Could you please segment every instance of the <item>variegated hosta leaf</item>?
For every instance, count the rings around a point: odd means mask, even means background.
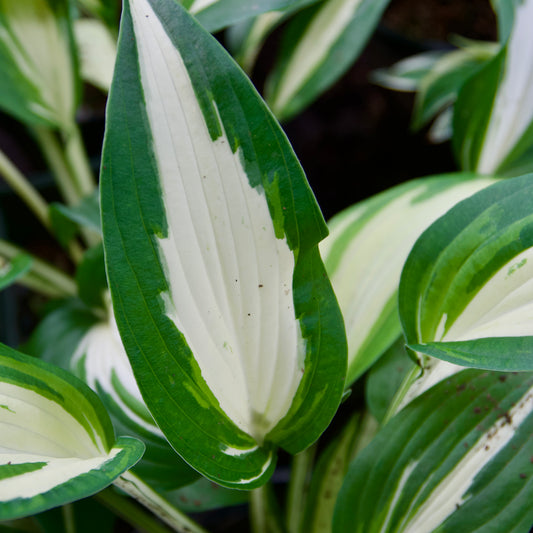
[[[108,485],[118,476],[137,462],[143,453],[144,447],[141,442],[130,438],[122,438],[115,442],[111,422],[98,398],[82,383],[66,372],[33,358],[21,354],[4,346],[0,346],[0,521],[29,515],[94,494]]]
[[[327,426],[341,399],[346,361],[342,320],[316,246],[327,230],[298,162],[280,128],[247,79],[215,40],[172,0],[132,0],[125,5],[117,64],[108,109],[102,180],[103,231],[108,274],[116,319],[142,395],[157,423],[174,448],[196,469],[220,484],[243,487],[262,484],[273,469],[277,444],[295,453],[312,443]]]
[[[76,100],[76,75],[73,61],[68,2],[64,0],[22,0],[18,1],[0,0],[0,106],[4,111],[29,124],[42,124],[54,127],[68,128],[74,119]]]
[[[533,209],[533,174],[497,183],[460,203],[430,227],[418,240],[406,262],[402,275],[399,294],[400,314],[407,340],[413,350],[461,365],[498,370],[533,370]]]
[[[467,83],[459,94],[454,119],[454,143],[458,159],[465,170],[474,170],[481,173],[503,173],[516,176],[533,170],[533,85],[530,81],[533,71],[533,63],[530,59],[533,52],[533,34],[529,25],[533,17],[533,0],[525,0],[516,5],[513,26],[509,40],[501,53]]]
[[[397,292],[402,268],[412,246],[420,234],[437,218],[459,201],[485,187],[495,180],[487,178],[477,179],[471,174],[459,174],[426,178],[406,183],[353,206],[333,218],[330,223],[331,234],[321,245],[321,251],[344,317],[348,341],[348,364],[347,385],[352,383],[402,334],[397,307]]]
[[[31,268],[33,261],[29,255],[24,254],[20,254],[11,259],[5,259],[0,254],[0,291],[13,283],[18,279],[26,274]]]
[[[280,120],[285,120],[296,114],[336,81],[349,67],[362,50],[390,0],[325,0],[312,15],[307,12],[296,18],[286,32],[278,65],[266,85],[267,101],[273,111]]]
[[[533,523],[533,464],[531,460],[533,453],[533,376],[527,373],[510,375],[472,370],[465,370],[431,389],[408,406],[388,423],[351,465],[337,502],[333,527],[334,533],[386,533],[479,532],[483,531],[528,533]]]
[[[141,476],[143,480],[164,490],[173,490],[194,481],[198,476],[171,448],[154,421],[143,400],[119,335],[113,315],[110,313],[109,319],[93,326],[80,341],[70,363],[73,372],[86,382],[99,396],[110,415],[117,431],[123,434],[134,436],[142,440],[147,447],[142,460],[135,467],[134,472]]]
[[[205,29],[211,32],[215,32],[236,23],[256,16],[262,13],[290,8],[295,0],[263,0],[260,2],[251,2],[248,0],[181,0],[181,3],[195,16]]]

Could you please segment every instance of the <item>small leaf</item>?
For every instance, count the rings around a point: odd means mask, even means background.
[[[461,202],[432,225],[418,240],[407,259],[401,279],[399,295],[400,315],[408,343],[413,350],[461,365],[498,370],[533,370],[532,290],[533,216],[531,209],[533,198],[533,174],[497,183]]]
[[[85,251],[82,261],[77,268],[75,280],[78,287],[78,294],[81,300],[89,307],[96,307],[105,308],[106,304],[105,298],[107,294],[107,280],[105,271],[104,256],[104,251],[101,243]]]
[[[512,531],[527,533],[533,521],[533,509],[529,504],[533,495],[533,438],[533,376],[526,373],[510,375],[471,370],[466,370],[440,383],[415,400],[391,420],[359,455],[351,465],[338,499],[333,524],[333,533],[404,533],[470,531]]]
[[[46,363],[21,354],[4,346],[0,346],[0,520],[8,520],[29,515],[94,494],[108,485],[118,476],[137,462],[143,453],[144,447],[141,442],[130,438],[121,438],[115,443],[111,423],[99,399],[82,383],[69,374]]]

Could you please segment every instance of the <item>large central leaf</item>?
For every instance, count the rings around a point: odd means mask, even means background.
[[[328,424],[340,400],[345,372],[345,343],[341,317],[318,253],[317,242],[326,235],[326,227],[301,169],[283,133],[250,84],[226,53],[181,7],[170,0],[132,0],[125,5],[116,70],[109,103],[102,183],[103,226],[107,266],[117,323],[141,391],[159,427],[177,451],[204,475],[227,485],[258,485],[274,468],[273,444],[295,453],[313,442]]]

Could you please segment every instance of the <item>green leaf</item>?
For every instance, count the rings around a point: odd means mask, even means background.
[[[410,404],[390,421],[351,465],[338,499],[333,524],[334,533],[362,533],[484,531],[527,533],[533,523],[533,509],[529,503],[533,495],[533,438],[533,376],[525,373],[510,375],[471,370],[466,370],[441,383]]]
[[[4,346],[0,347],[0,520],[8,520],[29,515],[94,494],[108,485],[118,476],[137,462],[145,449],[142,443],[134,439],[122,438],[115,442],[111,422],[98,398],[82,383],[71,375],[42,361],[26,356]]]
[[[321,244],[321,251],[344,317],[348,341],[348,371],[346,384],[350,385],[372,365],[377,359],[401,334],[397,303],[397,292],[402,268],[412,246],[421,233],[439,216],[444,213],[457,202],[492,183],[492,179],[476,177],[470,174],[451,174],[416,180],[403,184],[353,206],[334,217],[330,222],[331,235]]]
[[[106,263],[116,320],[141,392],[159,427],[179,454],[196,469],[219,484],[244,488],[262,484],[273,471],[276,445],[295,453],[312,443],[328,425],[341,399],[345,369],[345,343],[341,316],[318,253],[317,243],[328,231],[302,171],[283,132],[244,75],[218,43],[172,0],[133,0],[125,5],[116,70],[108,106],[101,192]]]
[[[475,170],[480,173],[493,173],[516,176],[533,170],[533,85],[529,82],[533,68],[528,51],[533,48],[533,34],[530,30],[529,22],[533,14],[533,2],[529,0],[517,5],[513,28],[508,43],[493,60],[467,83],[459,93],[454,120],[454,146],[457,158],[464,170]]]
[[[266,99],[276,116],[281,120],[286,120],[300,111],[334,83],[349,67],[360,53],[371,35],[390,0],[327,0],[318,6],[296,17],[286,32],[277,66],[266,84]]]
[[[28,342],[21,348],[23,352],[36,357],[69,371],[72,357],[82,338],[93,325],[98,321],[98,317],[80,301],[76,299],[70,299],[55,303],[54,307],[45,316],[34,330]]]
[[[492,6],[496,14],[498,23],[498,36],[500,42],[505,43],[507,40],[511,32],[516,9],[524,0],[491,0]]]
[[[32,258],[28,255],[22,253],[17,255],[12,259],[8,260],[0,257],[0,290],[4,289],[26,274],[31,268],[33,262]]]
[[[183,4],[191,3],[192,4],[188,9],[198,20],[206,30],[213,33],[233,24],[255,17],[266,12],[281,10],[292,7],[294,0],[263,0],[260,2],[251,2],[248,0],[195,0],[188,2],[185,0]]]
[[[105,298],[107,294],[107,280],[105,270],[103,245],[100,243],[86,251],[76,271],[76,281],[78,288],[78,294],[81,300],[89,307],[94,307],[105,308],[106,304]]]
[[[85,198],[77,205],[73,207],[58,203],[51,204],[55,210],[59,212],[67,219],[81,227],[87,228],[101,235],[100,209],[99,204],[99,196],[97,191],[95,193]]]
[[[118,24],[119,12],[119,3],[112,0],[76,0],[86,11],[99,18],[111,29],[116,29]]]
[[[497,183],[458,204],[428,229],[415,244],[406,262],[400,283],[399,298],[400,315],[408,343],[413,350],[441,358],[456,364],[498,370],[533,370],[533,331],[530,317],[533,285],[532,281],[533,225],[532,203],[533,199],[533,174]]]
[[[29,125],[37,124],[68,129],[73,122],[76,105],[78,86],[76,67],[73,51],[73,42],[68,2],[64,0],[30,0],[24,1],[0,0],[0,109]]]

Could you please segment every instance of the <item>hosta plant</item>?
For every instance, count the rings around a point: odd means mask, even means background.
[[[471,43],[449,57],[423,56],[388,81],[426,75],[419,123],[453,102],[452,140],[463,171],[413,179],[354,205],[326,223],[291,145],[278,122],[299,112],[345,69],[372,32],[388,2],[347,1],[254,3],[235,1],[124,0],[117,32],[118,7],[102,1],[27,0],[0,3],[0,106],[25,124],[44,153],[65,201],[49,204],[1,151],[0,172],[59,243],[73,267],[67,274],[6,240],[0,240],[0,289],[20,282],[50,300],[43,318],[19,350],[0,346],[0,526],[8,531],[83,531],[83,516],[90,508],[92,529],[111,530],[116,515],[145,531],[205,531],[202,514],[193,522],[187,512],[249,504],[249,529],[255,532],[338,532],[529,531],[533,523],[533,475],[532,236],[533,174],[516,175],[531,168],[529,93],[521,73],[532,67],[522,48],[529,44],[532,1],[495,3],[501,29],[501,46]],[[96,190],[75,119],[82,77],[109,93],[99,185]],[[249,67],[268,32],[288,18],[280,62],[266,86],[266,104],[243,71],[210,32],[231,25],[230,46],[243,65]]]

